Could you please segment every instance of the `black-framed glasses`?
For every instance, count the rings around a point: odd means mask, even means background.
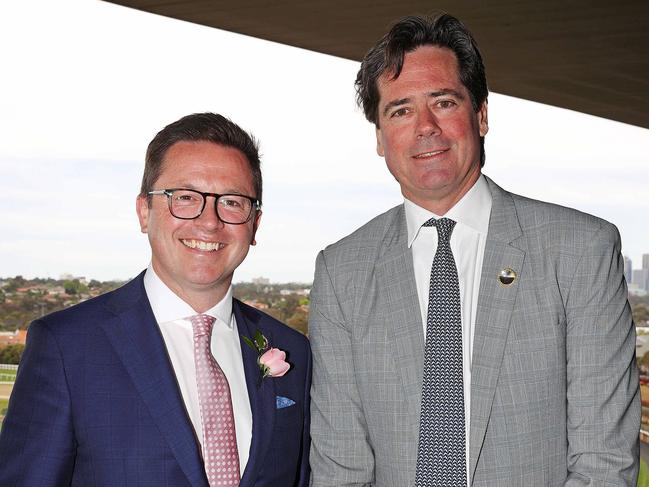
[[[235,225],[247,223],[250,219],[254,210],[261,210],[261,202],[253,197],[237,194],[218,194],[183,188],[172,188],[149,191],[146,195],[166,195],[170,213],[177,218],[187,220],[198,218],[202,213],[206,205],[207,197],[215,197],[215,210],[218,217],[222,222]]]

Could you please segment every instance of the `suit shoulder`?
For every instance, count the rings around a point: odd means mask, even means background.
[[[376,252],[386,243],[386,239],[390,240],[398,235],[398,228],[395,230],[401,220],[405,221],[405,217],[403,205],[398,205],[375,217],[348,235],[336,242],[327,246],[322,252],[328,260],[334,260],[339,257],[345,257],[354,261],[357,255],[368,255]]]
[[[123,302],[140,296],[137,278],[116,289],[63,309],[44,316],[36,320],[32,325],[43,326],[55,333],[62,332],[71,332],[82,329],[87,330],[97,323],[114,317],[113,305],[116,301]]]
[[[526,233],[536,233],[548,236],[560,235],[561,239],[555,239],[569,244],[576,241],[587,242],[596,236],[612,243],[619,240],[619,233],[615,225],[597,216],[572,208],[553,203],[538,200],[510,193],[512,197],[522,229]]]

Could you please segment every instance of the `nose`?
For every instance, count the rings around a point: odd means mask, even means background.
[[[212,196],[207,196],[206,199],[205,206],[202,213],[195,220],[198,224],[209,230],[217,229],[224,226],[224,222],[220,219],[216,210],[216,198]]]
[[[434,113],[427,107],[417,111],[416,128],[416,134],[418,138],[441,134],[441,130]]]

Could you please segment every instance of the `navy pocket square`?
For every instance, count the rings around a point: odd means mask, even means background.
[[[294,401],[289,398],[281,396],[276,396],[276,409],[280,409],[285,408],[291,406],[295,404],[295,401]]]

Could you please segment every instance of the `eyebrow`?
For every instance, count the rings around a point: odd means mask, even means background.
[[[445,88],[437,91],[431,92],[426,95],[430,98],[435,98],[443,96],[451,95],[455,97],[460,100],[464,100],[465,96],[461,93],[456,90],[449,88]],[[387,103],[382,112],[384,116],[387,115],[388,111],[391,109],[411,102],[411,98],[408,97],[404,98],[393,100]]]
[[[209,193],[211,191],[205,191],[197,186],[191,183],[180,183],[174,186],[169,186],[172,187],[186,189]],[[231,188],[227,188],[218,194],[224,195],[236,195],[247,196],[246,192],[237,189]]]
[[[393,100],[387,103],[382,112],[384,116],[393,108],[399,106],[409,103],[411,100],[411,98],[403,98],[401,99]]]

